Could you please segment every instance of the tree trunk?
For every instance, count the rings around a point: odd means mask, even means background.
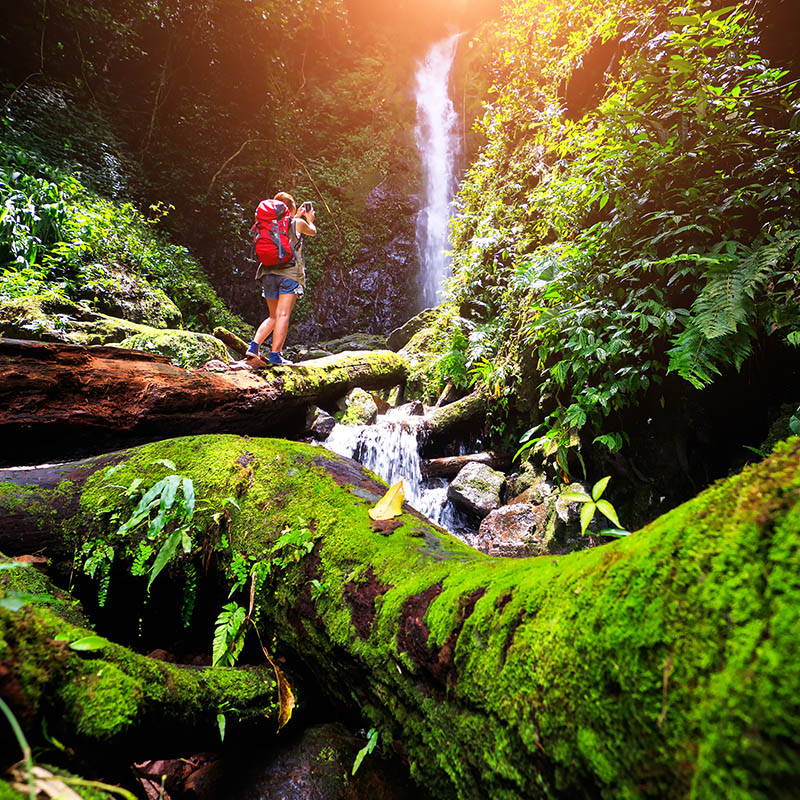
[[[353,462],[300,443],[205,435],[157,443],[121,454],[113,476],[97,470],[80,488],[62,487],[62,494],[80,494],[76,512],[63,527],[107,540],[121,551],[108,511],[116,506],[123,520],[134,503],[123,489],[138,477],[150,483],[169,469],[158,461],[170,458],[180,474],[192,477],[197,496],[216,508],[224,497],[236,496],[239,508],[225,533],[234,550],[254,564],[271,559],[270,577],[256,597],[266,635],[273,635],[294,669],[333,699],[362,709],[366,726],[376,726],[382,741],[407,757],[413,775],[437,797],[479,798],[586,797],[789,797],[800,776],[800,656],[797,633],[800,628],[800,439],[783,444],[769,459],[717,485],[624,540],[567,556],[518,559],[492,558],[470,548],[406,508],[394,521],[372,523],[367,513],[386,489]],[[17,487],[0,483],[0,502],[12,505]]]
[[[489,452],[483,452],[459,456],[443,457],[426,460],[421,463],[421,470],[423,477],[454,477],[467,463],[477,463],[487,465],[494,469],[502,470],[508,466],[509,459]]]
[[[224,713],[231,724],[269,718],[272,732],[277,730],[280,708],[278,686],[274,671],[267,665],[257,668],[203,667],[180,666],[145,656],[96,635],[85,623],[73,600],[53,586],[37,570],[1,561],[0,596],[7,600],[22,592],[30,597],[23,608],[13,611],[0,607],[0,695],[32,737],[38,735],[44,722],[50,734],[73,748],[87,745],[85,758],[118,759],[125,765],[154,753],[184,753],[219,745],[218,713]],[[0,752],[9,753],[16,748],[7,726],[0,726]]]
[[[0,454],[0,465],[40,463],[47,459],[97,453],[146,440],[189,433],[231,432],[251,435],[301,433],[308,404],[329,405],[356,386],[371,390],[391,387],[405,379],[406,363],[391,351],[344,353],[291,367],[274,367],[260,371],[242,370],[221,374],[200,370],[188,371],[172,365],[165,357],[111,347],[90,347],[0,339],[0,435],[4,445]]]
[[[487,406],[486,397],[479,391],[475,391],[469,395],[447,405],[433,409],[425,418],[423,426],[429,441],[435,446],[443,441],[449,441],[462,430],[469,426],[475,427],[475,421],[485,414]]]

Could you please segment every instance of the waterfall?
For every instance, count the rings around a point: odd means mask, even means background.
[[[448,225],[451,214],[451,203],[455,190],[455,161],[459,152],[458,117],[448,93],[450,74],[460,34],[456,34],[434,44],[418,67],[416,74],[417,123],[415,131],[416,142],[420,152],[425,181],[424,205],[418,216],[416,235],[421,264],[421,300],[424,308],[438,304],[444,280],[449,276],[451,262],[446,253],[448,246]]]
[[[377,474],[391,485],[402,478],[406,500],[411,506],[437,524],[452,531],[465,526],[464,520],[447,498],[447,481],[440,479],[423,479],[421,472],[421,463],[415,423],[419,423],[420,417],[406,417],[402,408],[391,409],[372,425],[336,425],[323,443],[325,447],[341,455],[352,458]]]

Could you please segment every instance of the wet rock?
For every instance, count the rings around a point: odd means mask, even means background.
[[[355,388],[347,396],[345,400],[345,410],[340,422],[345,425],[369,425],[374,423],[378,414],[378,407],[372,395],[363,389]]]
[[[160,330],[152,329],[148,332],[135,334],[124,339],[118,345],[122,347],[156,353],[167,356],[178,366],[186,368],[197,368],[212,360],[229,361],[229,354],[227,348],[219,339],[207,334],[181,330]]]
[[[0,329],[5,337],[47,342],[59,342],[87,346],[118,342],[128,336],[157,329],[120,318],[92,311],[87,304],[36,297],[26,296],[0,302]]]
[[[341,724],[329,724],[310,728],[296,744],[285,747],[267,764],[249,770],[239,786],[225,796],[242,800],[405,800],[421,797],[419,790],[409,788],[402,776],[397,774],[374,752],[365,758],[355,776],[350,773],[357,753],[365,743],[364,739],[351,735]]]
[[[482,518],[495,509],[501,507],[501,496],[506,480],[504,474],[483,464],[475,463],[469,463],[460,470],[448,488],[448,497],[455,505],[463,510]]]
[[[493,510],[482,520],[473,546],[489,555],[511,557],[526,557],[547,553],[546,534],[546,523],[547,511],[544,506],[518,503]]]
[[[159,328],[176,328],[183,322],[181,313],[175,304],[162,290],[150,285],[144,277],[138,274],[119,261],[112,261],[102,266],[102,279],[88,284],[84,287],[86,299],[90,301],[94,309],[103,313]]]
[[[318,441],[324,441],[329,435],[336,423],[333,416],[318,407],[314,407],[310,409],[306,419],[306,434],[312,436]]]
[[[330,340],[320,343],[320,348],[324,349],[329,354],[337,354],[341,352],[352,351],[377,350],[387,349],[386,338],[381,335],[360,332],[356,332],[336,339]]]
[[[432,323],[436,315],[436,309],[429,308],[424,310],[391,332],[387,340],[387,344],[388,348],[396,352],[406,346],[415,334]]]

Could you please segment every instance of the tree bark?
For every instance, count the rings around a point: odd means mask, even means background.
[[[252,435],[302,433],[305,408],[310,404],[329,406],[355,386],[371,390],[392,387],[406,378],[406,362],[390,351],[344,353],[291,367],[273,367],[256,372],[251,370],[229,371],[222,374],[200,370],[188,371],[172,365],[165,357],[111,347],[90,347],[0,339],[0,437],[5,445],[0,452],[0,465],[40,463],[48,459],[94,454],[156,438],[192,433],[228,432]]]
[[[121,454],[112,479],[99,469],[80,489],[62,486],[62,493],[80,495],[76,513],[61,526],[110,541],[121,551],[109,520],[109,507],[129,515],[132,501],[123,488],[138,477],[153,482],[165,467],[152,465],[167,457],[193,481],[198,496],[217,508],[222,498],[235,495],[240,509],[226,532],[233,550],[254,563],[272,559],[271,577],[256,596],[265,636],[273,636],[294,670],[334,700],[362,709],[366,723],[379,729],[382,742],[406,756],[413,775],[437,797],[479,798],[588,797],[785,797],[800,777],[800,656],[797,635],[800,623],[800,439],[783,444],[769,459],[714,487],[624,540],[567,556],[520,559],[491,558],[466,546],[407,508],[395,520],[373,523],[367,513],[386,489],[352,461],[300,443],[204,435],[156,443]],[[0,482],[0,502],[13,503],[16,486]],[[273,547],[288,531],[304,545]]]
[[[433,409],[426,417],[423,424],[429,442],[435,445],[445,440],[450,440],[461,430],[469,426],[474,426],[476,421],[485,414],[487,406],[486,397],[479,391],[475,391],[469,395],[445,406]]]
[[[489,452],[483,452],[459,456],[443,457],[425,460],[421,465],[421,470],[423,477],[454,477],[467,463],[477,463],[487,465],[494,469],[501,470],[508,466],[509,459]]]

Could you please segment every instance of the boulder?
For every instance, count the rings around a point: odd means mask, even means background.
[[[86,303],[48,297],[24,296],[0,302],[0,335],[9,338],[90,346],[118,342],[125,337],[155,329],[148,326],[93,311]]]
[[[145,333],[138,333],[127,337],[119,343],[121,347],[155,353],[166,356],[177,366],[185,368],[197,368],[212,360],[217,360],[226,362],[230,360],[228,350],[223,342],[211,335],[183,330],[163,330],[151,329]]]
[[[324,350],[331,354],[336,354],[347,351],[382,350],[387,348],[386,337],[381,335],[356,332],[340,338],[326,341],[319,344],[319,348]]]
[[[521,557],[542,555],[547,552],[545,523],[547,512],[544,506],[524,503],[511,504],[491,511],[481,522],[477,536],[473,543],[476,548],[490,556]]]
[[[355,388],[349,393],[345,399],[345,410],[340,422],[345,425],[369,425],[374,423],[378,414],[378,408],[374,399],[370,393],[360,388]]]
[[[159,288],[153,286],[142,276],[118,260],[113,260],[87,272],[90,279],[84,286],[83,295],[95,310],[110,315],[158,328],[174,328],[182,324],[182,315],[175,303]],[[98,276],[92,280],[93,275]]]
[[[491,511],[501,506],[501,496],[506,480],[503,473],[493,469],[484,464],[476,463],[469,463],[460,470],[448,488],[448,497],[457,507],[481,518],[485,517]]]
[[[324,441],[328,437],[336,423],[334,417],[325,411],[317,407],[312,407],[307,414],[306,423],[306,433],[318,441]]]
[[[388,338],[387,343],[388,348],[396,352],[406,346],[415,334],[432,323],[436,314],[436,309],[429,308],[422,311],[402,325],[391,332]]]

